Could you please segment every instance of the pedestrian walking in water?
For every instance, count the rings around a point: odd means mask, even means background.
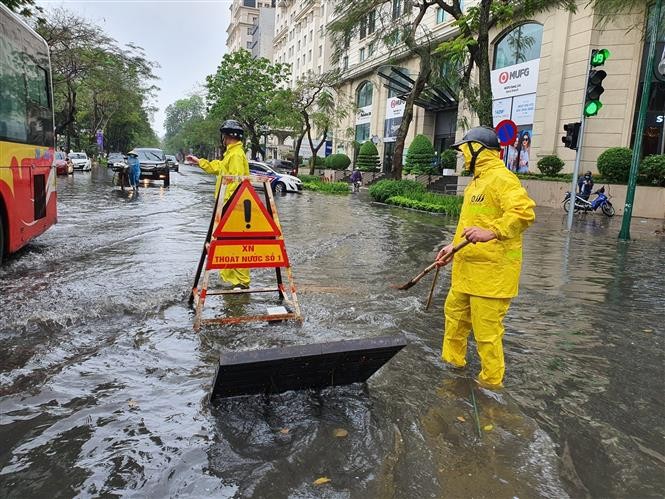
[[[470,130],[463,139],[452,146],[463,154],[466,168],[474,176],[465,190],[462,209],[453,242],[438,251],[437,260],[442,266],[453,260],[451,286],[444,306],[445,326],[442,354],[443,361],[454,368],[466,367],[467,337],[472,329],[481,363],[481,371],[477,379],[479,385],[492,389],[502,388],[505,369],[502,341],[504,332],[503,319],[507,312],[512,298],[518,294],[518,285],[522,259],[522,233],[535,221],[534,201],[530,198],[517,177],[506,168],[500,157],[500,145],[495,131],[488,127],[477,127]],[[453,257],[452,248],[465,238],[474,244],[467,246]]]
[[[246,176],[250,175],[248,160],[242,146],[244,131],[239,122],[235,120],[225,120],[220,128],[221,140],[226,149],[222,160],[208,161],[189,154],[186,159],[190,162],[196,164],[206,172],[217,175],[217,179],[215,191],[216,198],[220,189],[223,176],[227,175],[234,176]],[[248,289],[250,284],[250,274],[249,269],[225,269],[220,271],[221,279],[239,289]],[[236,182],[227,184],[223,202],[226,203],[240,184]]]
[[[140,162],[138,158],[138,154],[133,150],[128,153],[128,159],[127,161],[129,173],[129,183],[133,190],[138,192],[138,188],[140,176]]]

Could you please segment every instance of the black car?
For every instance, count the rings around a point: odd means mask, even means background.
[[[138,156],[141,171],[140,176],[140,180],[152,180],[156,181],[163,180],[165,188],[170,185],[170,172],[164,152],[160,149],[154,148],[137,148],[133,150]]]
[[[170,170],[178,172],[179,170],[179,163],[175,155],[166,155],[166,162]]]

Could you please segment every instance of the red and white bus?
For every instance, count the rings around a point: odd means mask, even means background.
[[[0,3],[0,263],[5,255],[16,251],[32,239],[45,231],[57,222],[54,157],[54,124],[49,49],[45,41],[25,23]]]

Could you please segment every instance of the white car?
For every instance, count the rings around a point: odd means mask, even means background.
[[[271,181],[271,187],[275,193],[290,192],[302,192],[302,181],[297,177],[291,175],[278,173],[266,164],[261,162],[253,161],[249,161],[250,174],[270,177]],[[262,188],[264,184],[260,183],[253,183],[253,186]]]
[[[71,152],[68,156],[72,163],[75,170],[91,171],[91,161],[85,152]]]

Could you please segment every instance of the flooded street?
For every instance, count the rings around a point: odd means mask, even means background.
[[[403,292],[389,286],[405,283],[432,261],[438,249],[452,237],[456,219],[369,203],[368,195],[328,196],[309,192],[275,198],[304,318],[304,323],[246,324],[192,331],[193,314],[186,305],[213,204],[213,177],[183,165],[166,190],[157,185],[141,188],[138,196],[111,186],[111,173],[101,168],[58,179],[59,223],[7,262],[0,272],[0,497],[396,497],[661,497],[665,488],[665,311],[665,240],[654,232],[663,222],[634,220],[631,244],[617,242],[621,221],[597,214],[579,218],[569,239],[563,210],[538,209],[536,224],[526,232],[521,287],[505,321],[506,389],[497,395],[473,386],[470,378],[480,370],[474,347],[467,376],[446,371],[440,359],[443,324],[442,305],[449,283],[449,269],[442,270],[431,311],[423,310],[432,277]],[[364,385],[224,400],[209,405],[208,396],[220,352],[378,336],[403,333],[410,344]],[[478,409],[482,436],[477,435],[471,390]],[[270,273],[253,271],[255,282],[269,279]],[[336,428],[348,431],[346,438],[335,437]],[[314,485],[319,477],[329,477],[329,484]]]

